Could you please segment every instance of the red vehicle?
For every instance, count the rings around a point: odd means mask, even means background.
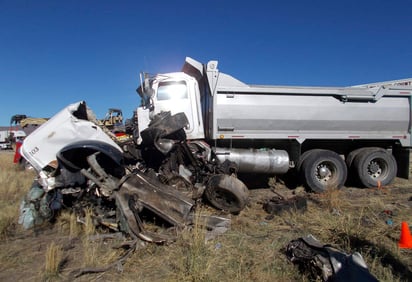
[[[49,120],[45,118],[31,118],[22,114],[18,114],[11,117],[10,124],[10,130],[14,129],[15,131],[20,130],[24,131],[25,135],[27,136],[42,124]],[[15,164],[19,164],[23,169],[28,168],[28,164],[25,160],[20,153],[20,148],[23,143],[24,137],[17,137],[12,141],[15,145],[15,153],[13,161]]]

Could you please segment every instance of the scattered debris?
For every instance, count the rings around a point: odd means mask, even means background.
[[[278,195],[268,200],[263,203],[263,208],[266,212],[270,214],[266,219],[271,219],[275,215],[280,215],[285,212],[305,212],[307,209],[307,201],[306,197],[298,195],[287,198],[283,196],[278,193],[275,193]]]
[[[379,215],[381,219],[382,218],[388,226],[389,225],[393,225],[393,220],[394,212],[392,210],[387,209],[383,210]]]
[[[188,123],[184,114],[163,113],[153,119],[151,126],[141,132],[144,142],[139,146],[131,139],[119,141],[107,128],[100,127],[91,111],[83,101],[69,106],[53,117],[40,128],[27,137],[21,148],[22,155],[39,173],[21,204],[19,222],[24,228],[29,229],[56,218],[61,210],[68,209],[75,213],[79,219],[84,218],[86,210],[91,211],[94,225],[109,229],[114,232],[121,232],[131,239],[127,244],[126,252],[113,264],[100,268],[83,269],[73,273],[74,277],[89,273],[103,272],[112,267],[118,267],[136,248],[136,244],[141,241],[161,244],[176,241],[177,231],[194,226],[198,208],[208,203],[227,214],[238,213],[246,206],[248,199],[248,190],[244,184],[235,177],[232,165],[227,162],[220,164],[212,155],[210,148],[205,143],[193,141],[189,143],[185,138],[183,127]],[[206,231],[205,240],[209,240],[227,231],[230,227],[230,218],[216,215],[201,215],[201,225]],[[155,231],[147,229],[152,225],[158,226]]]
[[[289,242],[286,251],[286,256],[290,261],[299,266],[300,271],[304,272],[308,272],[312,279],[316,280],[320,279],[323,281],[369,281],[373,282],[378,281],[369,271],[365,262],[360,253],[356,252],[352,254],[347,254],[329,245],[324,245],[317,240],[314,236],[309,235]]]
[[[93,113],[82,101],[65,108],[27,138],[22,146],[22,154],[38,172],[38,176],[21,205],[19,223],[27,229],[51,220],[63,209],[70,209],[81,218],[86,208],[91,209],[95,225],[105,227],[116,232],[122,231],[134,240],[138,239],[155,243],[166,243],[176,240],[174,230],[193,226],[197,207],[209,203],[218,209],[231,213],[239,213],[247,203],[248,191],[245,185],[233,175],[233,169],[230,163],[219,164],[206,144],[194,141],[189,143],[185,138],[183,128],[188,123],[184,113],[173,115],[163,112],[154,118],[150,126],[141,133],[143,141],[139,147],[132,139],[125,143],[121,143],[96,121]],[[203,216],[208,240],[226,231],[230,226],[230,219],[225,217],[210,215]],[[162,232],[153,232],[145,229],[145,220],[154,216],[160,224]]]

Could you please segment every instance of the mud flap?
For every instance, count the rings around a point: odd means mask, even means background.
[[[398,169],[397,172],[397,177],[408,179],[410,178],[410,148],[406,148],[400,147],[395,146],[393,150],[393,154],[396,160]]]

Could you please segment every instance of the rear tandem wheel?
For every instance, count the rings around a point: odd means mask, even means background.
[[[320,193],[324,192],[329,189],[340,188],[344,185],[347,177],[347,168],[343,159],[336,153],[329,150],[316,149],[306,152],[305,157],[301,165],[300,170],[301,175],[307,187],[315,192]]]
[[[354,170],[358,177],[361,184],[365,187],[369,188],[383,186],[390,184],[397,175],[397,164],[395,159],[393,155],[386,150],[382,148],[366,148],[357,154],[353,161],[353,166]]]

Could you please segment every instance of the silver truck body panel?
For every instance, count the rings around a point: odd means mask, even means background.
[[[255,173],[278,174],[282,174],[286,173],[289,169],[289,157],[287,152],[283,150],[267,149],[254,149],[222,148],[214,148],[216,156],[222,163],[227,160],[234,162],[238,168],[238,172],[243,173]]]
[[[411,146],[411,100],[412,92],[411,79],[361,85],[354,87],[312,87],[249,85],[238,80],[229,75],[219,72],[217,68],[217,61],[210,61],[207,65],[206,69],[210,91],[213,98],[212,121],[208,129],[211,137],[217,139],[296,139],[301,143],[307,139],[374,139],[399,140],[403,146]]]
[[[228,94],[220,93],[218,88],[217,94],[214,95],[214,107],[213,132],[214,138],[223,138],[295,139],[302,141],[308,139],[398,139],[406,146],[410,144],[410,104],[408,96],[400,97],[383,97],[374,103],[353,101],[343,102],[330,95],[263,94],[254,93],[246,94],[239,92]]]

